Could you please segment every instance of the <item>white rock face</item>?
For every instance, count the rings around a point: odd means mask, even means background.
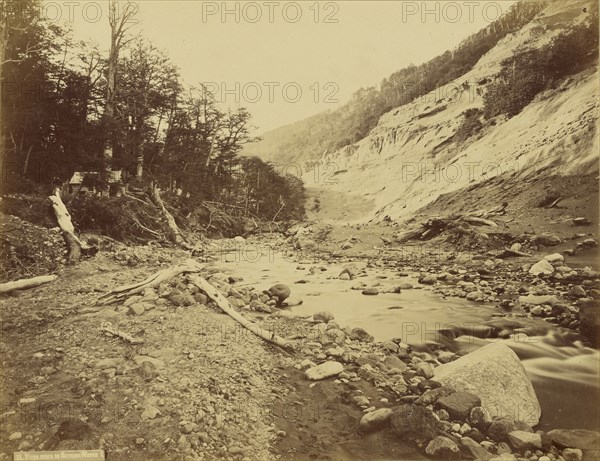
[[[343,366],[341,363],[334,361],[327,361],[314,367],[312,367],[306,370],[305,374],[308,379],[315,381],[324,379],[329,377],[336,376],[343,371]]]
[[[458,390],[468,391],[480,397],[482,402],[481,406],[487,410],[491,416],[508,416],[525,422],[532,426],[537,425],[541,414],[541,409],[537,396],[524,368],[516,354],[506,344],[494,343],[485,346],[454,361],[440,366],[435,369],[435,379],[445,385],[451,386]]]
[[[542,259],[531,267],[529,270],[529,274],[538,275],[542,274],[549,275],[554,272],[554,268],[550,262],[546,259]]]

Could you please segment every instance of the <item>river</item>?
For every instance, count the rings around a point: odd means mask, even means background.
[[[368,268],[365,276],[343,281],[338,278],[342,265],[321,262],[299,264],[294,261],[265,252],[259,256],[245,257],[238,251],[222,251],[214,267],[228,274],[244,278],[242,283],[264,290],[276,283],[286,283],[292,288],[292,297],[303,299],[303,304],[290,308],[295,314],[309,316],[318,311],[330,311],[339,325],[364,328],[379,341],[397,337],[414,347],[423,350],[440,343],[455,351],[460,349],[473,350],[493,341],[501,341],[513,349],[520,358],[533,384],[542,408],[542,416],[538,428],[544,430],[555,428],[573,428],[596,429],[600,424],[600,412],[596,403],[600,398],[600,351],[582,345],[571,332],[540,319],[512,318],[521,327],[533,328],[536,333],[532,335],[517,334],[505,339],[495,338],[487,339],[468,334],[489,323],[502,322],[503,314],[494,306],[476,303],[460,298],[445,298],[427,289],[422,289],[414,277],[402,276],[388,268]],[[361,282],[382,288],[409,282],[416,288],[397,293],[381,293],[375,296],[367,296],[352,287]],[[460,329],[464,332],[460,337],[452,338],[442,332]],[[365,264],[355,263],[359,269]],[[315,268],[314,273],[309,272],[311,267]]]

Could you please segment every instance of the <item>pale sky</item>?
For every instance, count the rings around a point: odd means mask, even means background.
[[[484,27],[508,9],[514,1],[374,1],[260,1],[256,2],[181,0],[144,0],[138,2],[137,24],[131,29],[147,38],[158,48],[166,52],[178,67],[185,82],[189,84],[210,83],[224,107],[245,106],[252,113],[257,134],[337,106],[348,100],[352,93],[362,86],[378,86],[384,77],[412,63],[419,64],[454,47],[463,39]],[[50,19],[70,23],[77,39],[90,39],[97,42],[102,49],[108,49],[110,35],[107,12],[107,0],[89,1],[48,1],[44,3],[44,16]]]

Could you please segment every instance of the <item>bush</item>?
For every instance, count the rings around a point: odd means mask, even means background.
[[[458,145],[459,144],[464,142],[471,137],[476,135],[480,132],[483,127],[483,125],[480,120],[481,115],[483,111],[479,109],[472,108],[467,110],[463,114],[463,119],[454,136],[454,139]]]
[[[597,60],[598,48],[598,16],[597,11],[592,15],[590,23],[580,25],[554,38],[551,43],[540,49],[531,50],[503,61],[501,71],[496,81],[489,85],[484,97],[484,115],[486,119],[505,114],[509,117],[516,115],[534,99],[536,95],[547,89],[555,88],[562,79],[586,68]]]

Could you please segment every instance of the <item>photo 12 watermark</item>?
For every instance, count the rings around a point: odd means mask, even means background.
[[[237,82],[202,82],[202,89],[219,103],[254,104],[261,102],[274,103],[284,102],[293,104],[308,100],[316,103],[336,104],[340,102],[337,96],[340,88],[336,82],[313,82],[308,84],[292,81],[283,82],[273,81],[251,82]]]
[[[335,24],[339,22],[340,3],[329,1],[298,2],[288,1],[283,2],[275,1],[265,1],[261,2],[249,1],[245,2],[237,1],[203,1],[201,5],[201,23],[217,22],[224,23],[246,23],[253,24],[264,22],[272,24],[277,22],[293,24],[303,21],[324,24]]]
[[[120,17],[123,12],[128,12],[127,25],[131,25],[138,24],[139,20],[135,17],[138,15],[140,7],[138,2],[126,0],[108,1],[52,1],[41,1],[33,6],[28,2],[9,2],[7,7],[11,16],[25,20],[30,19],[36,16],[42,20],[49,23],[63,23],[71,24],[81,22],[93,24],[103,21],[107,21],[113,15]]]
[[[426,23],[430,22],[439,23],[456,23],[463,22],[474,23],[482,20],[488,23],[491,23],[499,19],[505,12],[510,3],[499,1],[462,1],[458,2],[454,1],[401,1],[401,19],[402,23]]]

